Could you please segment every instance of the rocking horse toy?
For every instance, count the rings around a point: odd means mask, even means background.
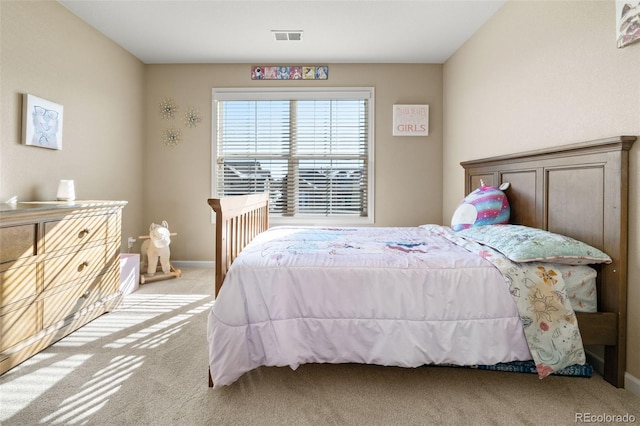
[[[148,236],[138,236],[139,239],[145,240],[141,246],[141,254],[140,283],[143,284],[150,282],[180,277],[182,271],[174,268],[170,261],[170,250],[171,236],[178,235],[175,233],[170,233],[167,221],[163,221],[162,224],[151,223]]]

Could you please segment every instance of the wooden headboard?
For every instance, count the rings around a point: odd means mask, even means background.
[[[611,264],[598,267],[598,314],[577,314],[584,345],[596,344],[605,346],[605,379],[618,387],[623,386],[626,354],[627,283],[628,160],[628,153],[636,139],[636,136],[622,136],[547,149],[464,162],[460,163],[465,168],[465,189],[467,194],[479,186],[482,179],[486,184],[496,186],[508,181],[512,186],[506,191],[511,209],[511,223],[540,228],[572,237],[585,242],[606,252],[614,260]]]

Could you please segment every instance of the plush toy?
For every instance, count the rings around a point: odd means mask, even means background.
[[[481,186],[465,197],[458,206],[452,217],[451,226],[454,231],[459,231],[474,226],[479,226],[493,224],[505,224],[509,222],[510,216],[510,207],[507,197],[504,192],[510,185],[504,182],[499,188],[485,185],[481,180]]]
[[[170,258],[170,244],[171,240],[167,222],[163,221],[161,225],[151,223],[149,231],[149,239],[145,240],[141,247],[141,255],[143,266],[143,270],[146,265],[147,275],[154,275],[157,269],[159,259],[163,274],[167,274],[171,271]]]

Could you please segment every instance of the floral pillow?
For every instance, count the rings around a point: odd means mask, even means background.
[[[505,224],[509,222],[510,214],[510,208],[508,200],[503,190],[508,188],[509,184],[503,184],[498,188],[486,185],[481,182],[481,186],[466,196],[460,203],[453,214],[451,222],[451,227],[455,232],[475,226],[480,226],[494,224]]]
[[[514,262],[549,262],[574,265],[606,263],[612,263],[611,258],[603,252],[585,243],[563,235],[553,233],[540,229],[519,225],[488,225],[490,226],[473,227],[459,231],[458,235],[476,242],[493,248],[501,253]]]

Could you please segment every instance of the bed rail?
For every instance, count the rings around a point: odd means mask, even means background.
[[[216,271],[215,288],[215,296],[217,296],[221,288],[228,269],[243,248],[258,234],[268,229],[269,193],[264,193],[208,199],[208,203],[215,213],[216,236],[215,255],[215,267]]]

